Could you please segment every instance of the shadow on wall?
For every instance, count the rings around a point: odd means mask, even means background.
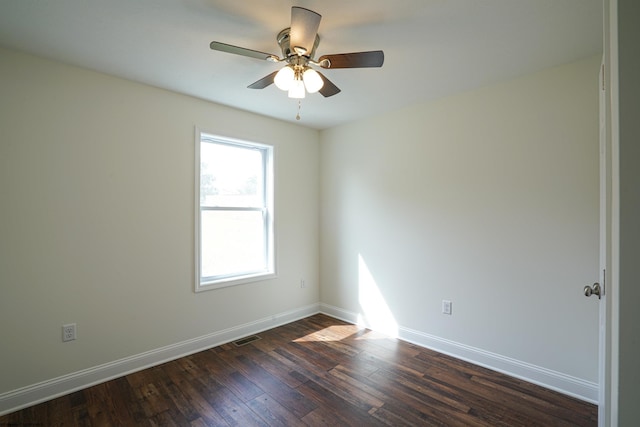
[[[358,315],[358,324],[364,325],[369,328],[395,338],[398,338],[398,325],[392,313],[366,263],[361,254],[358,254],[358,292],[361,311]]]

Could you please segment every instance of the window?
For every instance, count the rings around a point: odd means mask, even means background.
[[[197,132],[196,150],[196,198],[197,202],[196,235],[196,292],[275,277],[273,218],[273,146],[229,139]]]

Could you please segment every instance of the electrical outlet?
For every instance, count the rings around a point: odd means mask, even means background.
[[[442,313],[444,314],[451,315],[452,313],[452,302],[448,300],[442,300]]]
[[[62,326],[62,341],[65,342],[71,341],[76,339],[76,325],[77,324],[73,323],[71,324],[67,324]]]

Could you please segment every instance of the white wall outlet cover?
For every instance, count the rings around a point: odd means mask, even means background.
[[[62,326],[62,341],[64,342],[71,341],[76,339],[76,325],[77,324],[74,323],[70,324],[66,324]]]
[[[452,314],[452,302],[447,300],[442,300],[442,313],[445,314]]]

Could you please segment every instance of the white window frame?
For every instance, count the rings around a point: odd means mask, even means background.
[[[242,140],[216,135],[196,129],[195,148],[195,258],[195,292],[217,289],[253,282],[271,279],[276,277],[276,265],[274,219],[274,147],[270,145]],[[201,180],[201,164],[200,160],[202,144],[211,142],[233,146],[261,150],[263,154],[264,190],[264,204],[261,208],[231,207],[204,207],[205,210],[236,210],[240,211],[255,210],[262,210],[264,222],[266,269],[247,273],[232,274],[209,277],[202,277],[201,260],[202,253],[201,214],[203,207],[200,202]]]

